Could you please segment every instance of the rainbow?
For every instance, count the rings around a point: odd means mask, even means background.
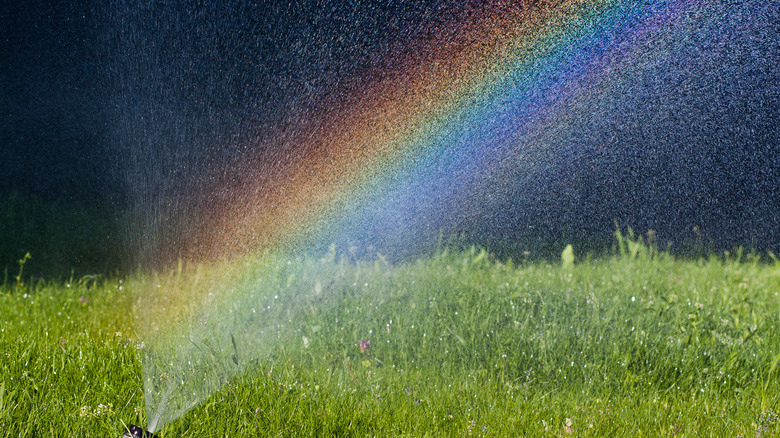
[[[531,2],[498,2],[463,9],[462,13],[407,49],[407,58],[395,60],[393,69],[372,72],[360,87],[299,122],[293,134],[279,137],[271,163],[266,155],[249,156],[193,196],[191,211],[203,211],[183,231],[176,254],[197,264],[217,262],[220,267],[260,252],[304,248],[324,242],[379,241],[382,245],[409,244],[448,229],[454,221],[477,220],[482,209],[504,196],[516,178],[539,170],[565,146],[555,142],[582,117],[656,61],[673,53],[708,9],[706,1],[563,0]],[[247,282],[244,268],[234,268],[229,275],[241,280],[205,282],[194,277],[178,285],[166,285],[167,292],[145,304],[153,320],[148,334],[194,331],[193,314],[214,315],[218,308],[252,299],[242,287],[221,287],[221,305],[211,305],[209,284]],[[155,380],[165,373],[147,361],[147,401],[150,419],[171,397],[158,391]],[[201,381],[200,386],[211,392],[218,384]],[[182,351],[169,363],[189,358]],[[162,423],[176,417],[179,413],[162,415]],[[238,342],[232,338],[219,340],[223,346]],[[176,412],[188,409],[181,401]]]
[[[513,177],[545,164],[545,157],[554,152],[556,136],[606,93],[620,92],[621,85],[645,66],[674,48],[676,34],[686,31],[682,22],[701,11],[701,2],[594,0],[584,1],[527,2],[470,9],[439,29],[439,35],[407,49],[408,59],[399,60],[395,71],[374,72],[362,87],[305,120],[276,149],[287,151],[272,158],[247,156],[245,162],[228,171],[229,181],[206,188],[193,202],[204,212],[187,231],[178,255],[197,261],[229,258],[271,247],[301,247],[313,241],[390,239],[445,230],[453,220],[478,214],[479,208],[501,194]]]

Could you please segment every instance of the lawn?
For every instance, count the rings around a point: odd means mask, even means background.
[[[682,259],[622,237],[612,256],[577,258],[574,262],[497,259],[481,249],[443,250],[416,260],[392,264],[381,259],[359,262],[327,258],[290,259],[329,275],[326,285],[313,292],[301,290],[284,326],[273,335],[259,337],[268,353],[160,432],[161,437],[356,436],[778,436],[780,404],[780,263],[770,255],[719,254],[697,259]],[[8,280],[0,290],[0,435],[12,437],[76,436],[119,437],[123,423],[146,425],[141,357],[144,346],[134,325],[144,298],[143,277],[123,278],[84,277],[63,282]]]

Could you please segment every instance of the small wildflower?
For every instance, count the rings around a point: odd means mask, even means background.
[[[91,413],[91,408],[88,406],[82,406],[79,411],[79,416],[82,418],[89,416]]]
[[[88,298],[83,296],[81,296],[78,298],[79,302],[80,302],[84,304],[88,303]]]
[[[110,402],[108,405],[100,404],[98,404],[98,405],[93,412],[95,416],[99,416],[108,413],[110,413],[113,407],[113,406]]]
[[[469,420],[466,427],[468,435],[471,436],[476,425],[475,422],[475,420]]]
[[[369,352],[370,348],[370,340],[361,340],[359,344],[359,348],[361,353],[365,353]]]

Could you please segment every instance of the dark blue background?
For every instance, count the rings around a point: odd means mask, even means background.
[[[442,26],[465,9],[485,7],[481,3],[443,2],[398,2],[380,7],[354,2],[305,2],[268,6],[240,1],[182,5],[155,2],[29,3],[2,6],[0,26],[0,192],[30,194],[52,201],[77,205],[108,205],[153,214],[156,208],[188,193],[186,188],[204,172],[242,158],[248,143],[269,149],[263,154],[295,153],[294,148],[276,151],[269,136],[295,128],[295,122],[347,95],[376,72],[389,71],[399,55],[407,58],[411,41],[436,35]],[[780,121],[778,9],[769,2],[746,1],[730,6],[677,50],[678,57],[649,68],[618,96],[609,97],[597,115],[580,119],[580,128],[546,165],[547,171],[533,181],[517,181],[517,191],[504,192],[484,221],[465,221],[470,231],[502,241],[537,235],[568,239],[607,239],[617,220],[640,231],[655,230],[661,241],[710,240],[718,248],[746,245],[777,251],[780,244]]]

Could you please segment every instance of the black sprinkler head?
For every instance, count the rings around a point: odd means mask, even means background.
[[[158,436],[138,426],[133,425],[129,425],[125,430],[121,438],[159,438]]]

